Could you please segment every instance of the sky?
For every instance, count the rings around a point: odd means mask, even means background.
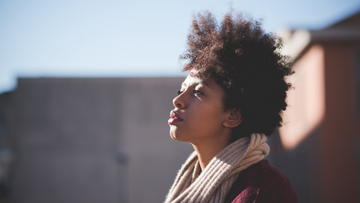
[[[163,0],[134,0],[130,1],[118,0],[0,0],[0,86],[12,85],[9,78],[24,77],[154,77],[185,76],[180,72],[182,64],[179,60],[179,55],[186,51],[186,37],[189,31],[193,15],[201,11],[208,10],[221,18],[229,9],[231,4],[234,11],[241,11],[257,19],[262,19],[263,26],[267,32],[274,32],[283,27],[292,28],[321,29],[360,10],[360,0],[235,0],[231,1],[221,0],[183,0],[179,1]]]

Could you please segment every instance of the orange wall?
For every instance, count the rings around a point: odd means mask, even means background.
[[[283,116],[284,124],[279,130],[283,147],[288,150],[294,150],[313,130],[319,126],[324,116],[325,111],[324,72],[324,64],[323,60],[324,56],[324,51],[322,46],[318,45],[313,45],[293,67],[295,73],[286,80],[291,83],[293,88],[287,93],[287,98],[288,106]]]
[[[356,91],[355,86],[354,49],[354,45],[347,43],[328,43],[326,44],[316,44],[311,47],[294,66],[295,74],[287,80],[293,84],[294,88],[288,94],[288,101],[289,107],[284,113],[284,124],[280,131],[281,140],[285,149],[291,150],[295,149],[301,143],[312,133],[314,129],[319,129],[317,133],[319,144],[310,145],[318,148],[319,156],[309,156],[310,183],[309,187],[310,191],[315,190],[311,182],[318,180],[320,189],[318,193],[320,201],[326,203],[337,202],[357,202],[358,198],[356,161],[355,144],[356,139],[360,134],[360,115],[356,115],[355,96]],[[316,170],[321,177],[316,177],[310,174],[317,174]]]
[[[282,144],[284,148],[290,153],[296,153],[297,150],[301,150],[301,145],[307,149],[309,156],[304,158],[308,161],[307,171],[308,177],[302,177],[309,180],[307,185],[302,185],[303,189],[308,191],[308,198],[306,202],[318,203],[321,198],[321,182],[319,176],[321,172],[319,169],[319,137],[318,133],[321,132],[321,125],[325,115],[325,94],[324,63],[324,49],[321,45],[316,44],[309,49],[293,67],[295,74],[287,78],[287,81],[291,83],[293,87],[287,94],[287,98],[288,106],[283,116],[284,124],[279,130]],[[299,197],[299,200],[306,198],[304,197]],[[296,173],[296,170],[291,173]],[[303,166],[295,166],[299,167]]]
[[[323,130],[320,136],[320,150],[322,182],[322,202],[356,202],[356,164],[356,158],[354,148],[354,144],[355,136],[359,134],[360,130],[360,120],[356,118],[354,104],[355,99],[353,58],[352,46],[348,44],[324,44],[325,82],[326,114],[323,123]]]

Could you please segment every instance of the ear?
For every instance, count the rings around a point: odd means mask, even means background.
[[[228,109],[228,114],[224,121],[223,122],[223,126],[231,128],[234,128],[238,126],[243,120],[243,118],[241,114],[241,108],[234,108],[229,110]]]

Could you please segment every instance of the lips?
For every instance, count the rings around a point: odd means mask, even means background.
[[[182,117],[176,112],[175,111],[171,111],[170,114],[170,119],[168,121],[169,124],[172,124],[177,123],[183,121]]]
[[[174,118],[178,119],[183,120],[181,116],[176,112],[175,111],[171,111],[170,113],[170,117],[173,118]]]

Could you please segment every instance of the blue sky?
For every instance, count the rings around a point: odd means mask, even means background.
[[[181,64],[178,59],[180,54],[184,52],[186,47],[186,36],[189,30],[193,14],[199,11],[208,10],[221,17],[225,13],[229,10],[230,1],[220,0],[184,0],[180,1],[162,0],[155,0],[151,1],[141,0],[124,1],[116,0],[61,0],[57,1],[41,0],[0,0],[0,81],[6,74],[21,77],[125,77],[180,76]],[[320,29],[359,10],[360,6],[360,0],[239,0],[232,3],[234,11],[240,11],[250,14],[257,19],[262,18],[265,31],[274,32],[282,27]]]

